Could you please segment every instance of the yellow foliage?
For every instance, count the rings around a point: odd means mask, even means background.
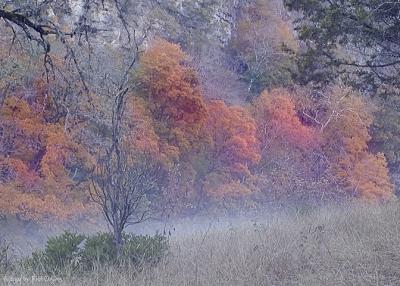
[[[388,173],[386,160],[383,154],[372,155],[368,149],[368,143],[371,138],[369,134],[369,128],[373,121],[373,117],[371,112],[372,108],[356,93],[347,88],[336,86],[330,91],[329,98],[329,102],[326,120],[327,122],[322,132],[323,140],[323,149],[325,153],[329,158],[331,162],[331,169],[336,176],[339,182],[349,193],[358,197],[372,201],[389,199],[393,197],[394,191]]]

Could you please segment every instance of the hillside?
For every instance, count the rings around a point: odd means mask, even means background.
[[[336,0],[66,0],[0,0],[0,274],[19,271],[70,279],[116,280],[115,273],[129,269],[136,275],[123,272],[121,284],[137,279],[142,284],[161,284],[147,275],[155,275],[171,284],[244,284],[253,275],[255,285],[298,284],[393,284],[398,275],[389,261],[396,265],[395,234],[398,196],[400,191],[400,24],[400,5],[397,1],[369,0],[342,1]],[[153,233],[161,227],[183,221],[201,230],[213,219],[243,217],[244,226],[232,232],[223,224],[209,237],[192,233],[170,235],[171,229]],[[179,244],[189,244],[183,250],[187,256],[207,242],[207,247],[194,264],[180,256]],[[308,249],[291,239],[286,252],[274,253],[274,247],[286,247],[281,242],[290,236],[300,240],[313,236]],[[253,215],[276,222],[262,230],[252,228],[248,222]],[[230,240],[240,251],[230,256],[231,247],[214,257],[220,241]],[[300,217],[286,210],[313,209],[312,214]],[[190,266],[198,270],[181,277],[175,271]],[[338,248],[339,240],[358,251],[346,253]],[[109,277],[99,276],[98,269],[110,269]],[[253,231],[260,237],[265,249],[260,248]],[[345,214],[355,221],[343,222]],[[277,209],[281,214],[269,218]],[[255,262],[247,256],[254,252]],[[267,240],[276,235],[277,242]],[[232,260],[223,261],[222,254]]]

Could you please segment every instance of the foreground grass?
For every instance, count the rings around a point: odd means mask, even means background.
[[[81,285],[237,285],[400,285],[400,204],[394,203],[389,205],[377,206],[353,205],[345,207],[326,207],[304,212],[289,211],[283,214],[268,216],[256,223],[250,221],[246,224],[241,224],[230,229],[205,231],[198,235],[189,235],[171,240],[171,253],[155,267],[149,267],[140,272],[117,268],[97,269],[82,277],[69,273],[62,281],[50,282],[35,282],[31,285],[60,285],[64,286]],[[17,271],[7,274],[16,276],[25,274]]]

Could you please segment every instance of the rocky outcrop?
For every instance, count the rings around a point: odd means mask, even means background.
[[[89,23],[94,23],[97,28],[104,31],[113,31],[113,33],[118,39],[122,37],[124,27],[119,18],[121,12],[123,12],[128,25],[132,26],[139,31],[147,25],[153,25],[154,33],[159,33],[168,38],[190,45],[194,45],[199,42],[204,41],[213,42],[223,46],[227,44],[231,38],[237,15],[241,5],[244,0],[135,0],[128,1],[125,5],[117,7],[111,2],[104,1],[104,6],[99,7],[95,6],[91,7],[91,13],[86,15],[85,0],[69,0],[70,13],[62,19],[77,24],[83,21]],[[57,14],[57,11],[51,11],[51,13]]]

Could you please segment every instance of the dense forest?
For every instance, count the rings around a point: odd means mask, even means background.
[[[178,285],[397,285],[400,280],[400,206],[397,199],[400,190],[400,1],[365,0],[0,0],[0,280],[7,285]]]
[[[400,42],[399,37],[399,2],[362,0],[352,1],[271,0],[145,1],[96,1],[9,1],[1,0],[0,6],[0,215],[41,222],[56,218],[65,219],[77,214],[82,215],[101,209],[110,223],[118,229],[131,222],[140,222],[152,213],[194,214],[212,208],[257,208],[269,203],[358,200],[376,203],[395,199],[400,177],[400,98],[398,77]]]

